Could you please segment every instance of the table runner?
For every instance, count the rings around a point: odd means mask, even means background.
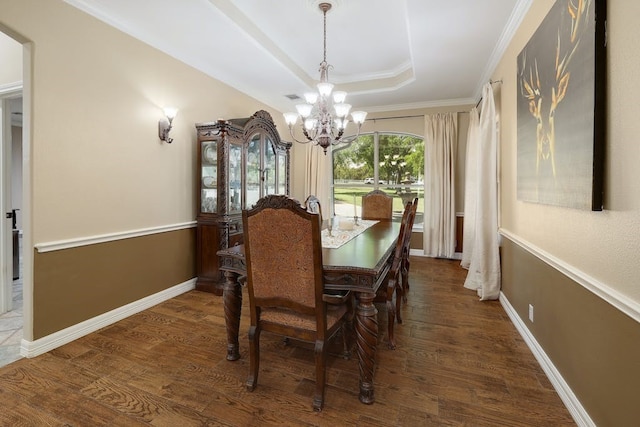
[[[368,228],[377,223],[379,221],[373,220],[359,220],[357,225],[353,224],[353,220],[354,219],[347,219],[344,218],[340,219],[334,219],[338,224],[334,225],[334,228],[330,236],[328,229],[323,229],[321,233],[322,241],[322,247],[327,248],[338,248],[351,240],[355,237],[363,232]],[[346,222],[353,225],[353,229],[349,230],[344,230],[339,227],[340,222]]]

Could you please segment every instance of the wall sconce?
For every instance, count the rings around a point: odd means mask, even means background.
[[[158,125],[159,133],[159,138],[167,143],[172,143],[173,139],[169,137],[169,133],[172,128],[172,122],[177,113],[177,109],[172,107],[165,107],[163,111],[166,117],[160,120]]]

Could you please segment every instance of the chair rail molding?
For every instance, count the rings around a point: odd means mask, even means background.
[[[554,256],[529,242],[504,229],[499,230],[500,235],[512,241],[533,255],[554,268],[621,311],[633,319],[640,323],[640,304],[607,285],[590,276],[584,272]]]
[[[184,229],[192,228],[196,228],[196,221],[188,221],[190,222],[179,223],[160,226],[107,234],[82,237],[73,239],[64,240],[49,242],[38,243],[34,245],[35,249],[40,253],[48,252],[78,247],[120,240],[135,237],[139,237]]]

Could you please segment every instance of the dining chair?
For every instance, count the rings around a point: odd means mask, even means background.
[[[323,288],[323,264],[320,229],[321,225],[316,214],[310,213],[295,200],[283,195],[270,195],[258,200],[251,210],[243,210],[242,214],[247,275],[246,279],[249,297],[250,315],[249,343],[250,367],[246,388],[253,392],[258,382],[260,355],[259,337],[263,330],[286,337],[314,343],[316,373],[316,384],[313,400],[313,408],[317,411],[323,410],[328,348],[327,341],[342,330],[345,358],[348,354],[345,328],[351,320],[352,306],[352,296],[350,292],[334,295],[325,294]]]
[[[407,294],[410,288],[409,283],[410,255],[410,249],[412,230],[416,215],[418,204],[418,198],[416,197],[413,202],[407,221],[407,229],[403,240],[402,261],[401,269],[402,297],[404,303],[407,303]]]
[[[380,190],[374,190],[362,196],[362,220],[391,220],[393,213],[393,197]]]
[[[320,219],[322,220],[322,214],[321,205],[319,199],[314,195],[309,195],[306,199],[304,205],[305,207],[308,212],[313,213],[320,215]]]
[[[380,303],[385,302],[387,313],[388,346],[391,350],[396,348],[394,332],[396,319],[399,324],[402,324],[401,309],[401,303],[404,299],[402,295],[403,290],[402,279],[403,252],[408,226],[409,218],[413,208],[413,204],[409,201],[405,206],[397,239],[391,266],[383,284],[379,288],[374,301]]]

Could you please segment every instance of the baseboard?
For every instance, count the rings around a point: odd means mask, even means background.
[[[423,249],[410,249],[410,256],[415,256],[426,257],[426,256]]]
[[[532,352],[556,391],[567,408],[578,426],[591,427],[597,426],[590,417],[560,373],[555,367],[550,359],[536,340],[508,300],[501,291],[499,300],[505,311],[518,331]]]
[[[98,330],[130,316],[195,288],[196,279],[194,278],[152,295],[146,297],[77,324],[34,341],[28,341],[23,339],[21,342],[20,354],[25,357],[29,358],[38,356]]]
[[[425,254],[423,249],[410,249],[410,256],[427,257],[429,256],[425,255]],[[460,252],[455,252],[452,258],[446,258],[448,259],[461,260],[462,258],[462,253]]]

